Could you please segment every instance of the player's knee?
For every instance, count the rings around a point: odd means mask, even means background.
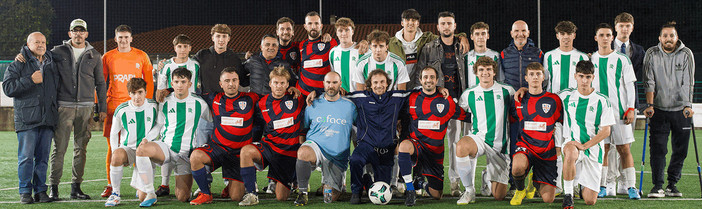
[[[411,152],[414,147],[413,146],[412,142],[408,140],[405,140],[401,142],[398,150],[399,152],[403,152],[407,153]]]
[[[280,195],[276,195],[276,200],[282,202],[287,200],[287,196]]]
[[[549,195],[547,196],[542,196],[543,202],[546,203],[550,203],[554,202],[554,198],[555,199],[553,195]]]
[[[121,166],[125,163],[126,153],[123,149],[117,149],[112,153],[110,165],[111,164],[113,166]]]
[[[307,146],[301,146],[298,150],[297,154],[299,160],[308,161],[315,161],[315,157],[314,150],[311,148]]]
[[[629,144],[626,144],[622,145],[616,145],[616,148],[618,152],[621,155],[619,156],[624,155],[630,155],[630,148]]]
[[[589,199],[585,199],[585,204],[588,205],[595,205],[597,200],[596,198],[587,198]]]
[[[473,139],[467,136],[463,136],[456,144],[456,153],[457,157],[465,157],[471,155],[473,151],[472,150],[474,149],[472,145],[471,147],[471,144],[474,144]]]

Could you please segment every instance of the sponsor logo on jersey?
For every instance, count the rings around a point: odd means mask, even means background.
[[[442,113],[444,109],[444,104],[437,104],[436,106],[439,113]]]
[[[290,110],[292,110],[293,106],[293,101],[287,100],[289,101],[285,101],[285,103],[284,103],[286,107]]]
[[[139,63],[135,63],[135,67],[138,69],[140,69],[140,64]]]
[[[542,104],[542,111],[543,109],[544,113],[548,113],[551,108],[551,105],[549,104]]]
[[[476,101],[483,101],[483,97],[481,96],[480,95]]]
[[[168,113],[175,113],[175,108],[174,110],[173,108],[169,110]]]
[[[560,65],[560,61],[556,61],[556,63],[555,61],[553,65]]]
[[[123,82],[123,83],[128,81],[132,78],[136,77],[136,75],[132,74],[115,74],[113,77],[115,82],[116,81]]]
[[[238,103],[241,110],[244,110],[246,108],[247,104],[247,102],[245,101],[239,101]]]
[[[570,107],[576,107],[576,106],[575,102],[571,102],[567,105]]]
[[[326,45],[325,43],[317,43],[317,47],[319,51],[323,51]]]
[[[132,119],[127,123],[129,124],[133,124],[136,122],[134,121],[136,120]]]
[[[315,121],[318,122],[326,122],[334,124],[343,125],[347,125],[347,121],[345,119],[339,118],[334,118],[330,115],[325,116],[327,117],[321,117],[321,116],[316,118]]]
[[[191,113],[193,112],[192,108],[188,108],[188,112]]]

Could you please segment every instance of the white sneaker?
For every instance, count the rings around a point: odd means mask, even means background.
[[[255,205],[259,203],[258,196],[252,193],[248,193],[243,197],[242,201],[237,204],[240,206],[250,206]]]
[[[119,195],[115,193],[112,193],[112,195],[110,195],[105,204],[105,207],[111,207],[115,206],[119,204],[121,199]]]
[[[488,174],[486,169],[483,169],[481,173],[481,180],[482,178],[481,185],[481,195],[484,196],[491,196],[491,183],[490,183]]]
[[[628,194],[628,188],[625,186],[623,181],[619,180],[617,182],[617,193],[615,194]]]
[[[464,205],[468,204],[476,202],[475,201],[475,193],[474,188],[468,187],[458,200],[457,203],[457,205]]]
[[[617,188],[615,181],[611,181],[613,182],[607,182],[606,196],[616,196],[616,192]]]
[[[275,192],[276,182],[274,181],[269,181],[269,183],[267,187],[266,188],[266,189],[265,193],[269,194],[273,194]]]

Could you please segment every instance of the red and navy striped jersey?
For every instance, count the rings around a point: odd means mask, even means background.
[[[331,70],[329,62],[329,53],[332,48],[338,45],[338,41],[335,39],[329,42],[321,42],[321,37],[314,40],[307,39],[299,44],[302,68],[300,70],[300,78],[297,84],[297,88],[306,96],[309,92],[317,90],[319,92],[323,92],[324,87],[323,84],[324,76]]]
[[[263,131],[264,137],[261,143],[267,143],[272,150],[280,154],[292,157],[297,158],[297,151],[300,145],[299,140],[299,136],[306,134],[302,132],[302,123],[305,106],[304,96],[300,96],[295,100],[292,95],[288,94],[279,99],[274,98],[271,94],[267,94],[260,99],[256,106],[257,118],[262,119],[265,123]]]
[[[555,151],[554,132],[556,122],[562,122],[563,109],[562,102],[558,95],[545,91],[538,95],[525,94],[521,101],[515,101],[513,112],[513,117],[518,118],[520,128],[518,138],[516,143],[517,147],[523,147],[541,159],[546,160],[556,160],[557,156]]]
[[[255,113],[255,105],[259,98],[258,94],[246,92],[240,92],[233,98],[228,97],[222,92],[212,97],[211,104],[212,109],[214,130],[210,138],[214,143],[237,150],[246,145],[252,143],[252,131]]]
[[[436,159],[440,159],[439,163],[443,163],[444,140],[449,120],[454,119],[465,121],[470,121],[469,117],[467,117],[467,113],[454,102],[452,97],[449,96],[448,99],[444,99],[444,96],[437,92],[432,95],[428,95],[421,91],[417,91],[410,94],[408,98],[406,116],[410,119],[407,130],[409,135],[408,138],[418,141],[422,145],[436,155]],[[407,122],[402,123],[407,125]]]
[[[290,64],[291,69],[297,74],[295,75],[299,75],[300,63],[300,51],[299,47],[301,42],[291,41],[288,46],[280,46],[279,51],[282,55],[282,59]]]

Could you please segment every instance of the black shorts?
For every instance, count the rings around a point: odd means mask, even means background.
[[[268,144],[264,142],[255,142],[251,145],[255,145],[261,155],[262,163],[264,164],[256,164],[256,168],[260,170],[265,169],[263,168],[268,167],[268,178],[285,185],[289,190],[292,183],[296,181],[295,176],[296,170],[295,165],[296,167],[297,158],[284,155],[276,152],[272,150]]]
[[[415,149],[415,153],[411,157],[413,163],[413,167],[417,166],[421,167],[421,171],[423,176],[427,177],[428,186],[434,189],[439,191],[443,191],[444,168],[443,163],[444,155],[443,151],[440,153],[433,153],[430,149],[426,148],[424,144],[418,141],[411,139],[406,139],[411,141]]]
[[[196,149],[205,152],[209,156],[211,163],[211,168],[210,172],[222,167],[222,175],[224,179],[234,180],[236,181],[243,182],[240,173],[240,158],[239,156],[240,150],[227,147],[218,144],[211,141],[208,141],[207,143]]]
[[[557,164],[556,160],[546,160],[539,158],[533,153],[527,149],[522,147],[518,147],[515,151],[515,155],[519,153],[523,153],[527,157],[529,164],[529,166],[525,172],[528,173],[531,169],[533,173],[532,181],[536,184],[547,184],[556,187],[557,171]]]

